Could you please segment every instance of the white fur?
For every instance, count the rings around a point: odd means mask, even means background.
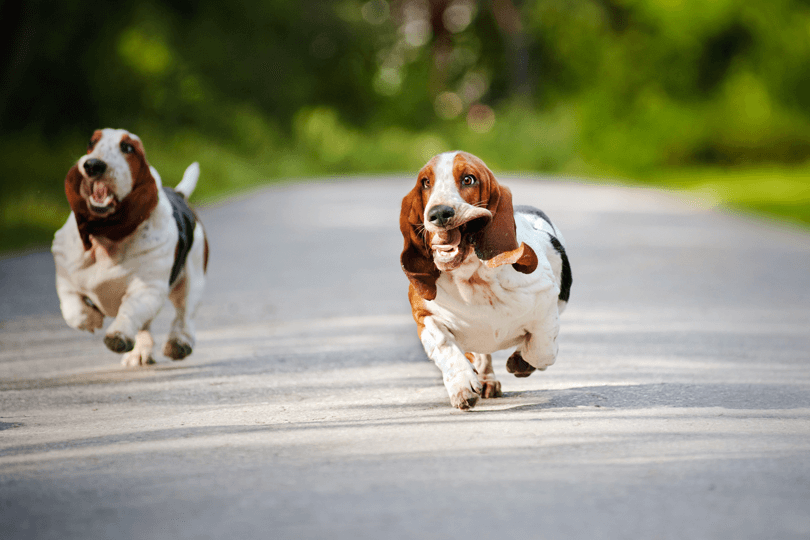
[[[170,295],[177,312],[168,341],[176,340],[192,348],[195,344],[192,317],[200,301],[205,279],[203,267],[204,233],[201,224],[197,222],[193,242],[183,269],[170,292],[169,280],[178,238],[178,230],[172,214],[171,204],[160,187],[160,178],[153,169],[153,175],[158,185],[158,205],[132,234],[117,242],[101,237],[90,236],[92,247],[85,251],[78,229],[74,214],[70,214],[65,225],[56,232],[52,247],[56,268],[56,286],[64,319],[70,327],[92,332],[102,327],[104,317],[115,317],[104,334],[108,336],[119,334],[134,342],[134,348],[122,357],[123,365],[139,365],[151,362],[153,342],[149,329],[151,322]],[[116,181],[123,187],[128,182],[131,190],[131,174],[119,167],[116,148],[121,135],[118,131],[105,129],[105,133],[90,155],[102,158],[114,172]],[[109,149],[105,155],[98,147]]]
[[[439,155],[436,163],[433,168],[434,176],[434,182],[432,188],[431,195],[425,205],[425,211],[424,222],[427,227],[430,223],[426,215],[429,209],[438,204],[448,205],[454,208],[460,208],[467,204],[458,191],[455,178],[453,174],[453,166],[455,157],[459,152],[446,152]]]

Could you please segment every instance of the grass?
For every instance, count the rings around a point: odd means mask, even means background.
[[[774,218],[795,224],[805,228],[810,228],[810,166],[794,167],[772,165],[740,168],[697,168],[663,171],[646,179],[649,184],[685,191],[694,194],[712,206],[724,207]]]

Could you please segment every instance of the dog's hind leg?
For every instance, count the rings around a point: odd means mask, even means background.
[[[205,280],[204,255],[205,247],[204,233],[199,222],[195,231],[195,239],[194,244],[188,255],[183,275],[178,281],[170,292],[169,297],[175,309],[176,315],[172,323],[170,332],[163,350],[164,355],[175,360],[181,360],[192,353],[195,342],[195,327],[193,319],[202,297]]]
[[[507,369],[518,377],[527,376],[535,369],[544,370],[555,362],[558,351],[559,318],[556,303],[551,305],[547,314],[539,319],[537,324],[529,330],[523,343],[507,362]],[[510,364],[514,367],[515,371],[510,371]],[[533,369],[523,369],[529,367]],[[520,372],[528,372],[523,374]]]

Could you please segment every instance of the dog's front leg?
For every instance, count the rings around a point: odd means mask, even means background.
[[[166,300],[168,295],[168,284],[164,285],[154,283],[149,284],[136,277],[128,286],[117,314],[113,322],[107,329],[104,342],[107,347],[114,352],[121,353],[131,351],[135,344],[135,338],[138,332],[147,328],[159,311]]]
[[[69,326],[75,329],[88,331],[92,333],[97,329],[102,328],[104,316],[92,303],[88,301],[87,297],[81,294],[65,276],[60,275],[61,272],[57,268],[56,286],[57,292],[60,302],[60,308],[64,319]]]
[[[422,320],[424,325],[420,337],[427,355],[432,359],[442,372],[444,384],[450,397],[453,406],[466,411],[475,405],[482,391],[482,385],[472,365],[467,359],[464,353],[457,344],[448,330],[436,322],[433,317],[426,317]]]

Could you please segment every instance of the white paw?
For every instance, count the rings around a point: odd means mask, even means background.
[[[468,410],[474,406],[479,398],[483,387],[471,365],[470,368],[462,371],[449,380],[445,380],[445,385],[451,400],[451,405],[462,410]]]
[[[121,362],[122,366],[135,367],[156,363],[151,354],[151,349],[140,349],[136,347],[135,349],[123,355]]]

